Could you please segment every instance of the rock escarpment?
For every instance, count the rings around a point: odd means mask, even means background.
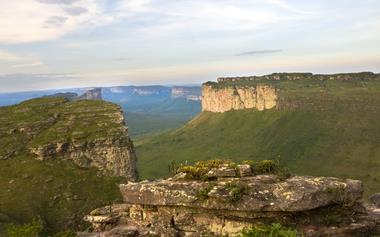
[[[380,73],[376,74],[372,72],[362,72],[358,73],[350,73],[328,74],[323,74],[301,73],[273,73],[268,75],[258,76],[254,76],[232,77],[221,77],[216,80],[219,82],[231,82],[252,81],[260,81],[264,80],[275,81],[283,81],[312,80],[327,81],[325,80],[345,81],[368,80],[380,80]]]
[[[135,183],[121,184],[120,189],[124,198],[124,203],[97,209],[84,218],[93,224],[93,233],[81,233],[80,236],[228,236],[236,236],[242,229],[253,225],[277,223],[294,228],[304,236],[338,236],[345,237],[370,236],[375,233],[379,218],[378,214],[365,208],[359,201],[362,195],[362,185],[360,181],[323,177],[310,177],[296,176],[287,178],[283,176],[269,174],[265,175],[254,175],[246,165],[239,165],[238,168],[224,167],[214,169],[207,173],[208,181],[194,180],[189,180],[185,173],[180,173],[172,178],[150,182],[146,181]]]
[[[367,88],[367,83],[372,82],[378,83],[380,80],[380,74],[367,72],[357,73],[337,74],[327,75],[307,73],[274,73],[269,75],[259,76],[235,77],[222,77],[217,79],[218,82],[208,82],[203,84],[202,91],[202,110],[213,112],[224,112],[232,110],[253,109],[260,111],[274,108],[282,110],[290,108],[291,109],[303,107],[304,108],[319,106],[319,101],[334,100],[329,93],[344,88],[348,91],[353,88],[360,89]],[[317,102],[313,99],[317,93],[319,98]],[[347,105],[351,101],[346,101]]]
[[[77,98],[77,99],[82,100],[80,99],[93,100],[102,100],[102,89],[100,88],[95,88],[87,91],[82,95]]]
[[[57,159],[71,160],[80,167],[95,167],[107,174],[126,177],[131,180],[137,179],[136,160],[133,144],[129,137],[123,114],[119,106],[99,100],[85,100],[69,101],[63,98],[40,98],[24,102],[18,105],[1,108],[0,112],[3,116],[0,122],[1,128],[6,130],[0,130],[1,135],[0,142],[3,146],[0,150],[0,157],[7,159],[14,157],[20,154],[32,155],[38,160]]]
[[[275,88],[269,85],[243,86],[234,86],[223,88],[213,88],[212,86],[205,84],[202,88],[202,111],[219,112],[224,112],[232,110],[251,109],[255,109],[261,111],[266,109],[270,109],[276,106],[278,96]]]

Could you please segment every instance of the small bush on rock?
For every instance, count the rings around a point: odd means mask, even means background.
[[[195,163],[196,164],[192,166],[190,165],[180,165],[180,166],[176,171],[177,175],[179,173],[186,173],[188,179],[199,179],[206,180],[208,179],[206,175],[211,169],[215,168],[219,168],[223,166],[226,166],[236,168],[236,164],[234,162],[227,160],[223,160],[215,159],[213,160],[199,161]]]
[[[226,185],[226,186],[230,192],[230,201],[232,202],[236,202],[240,200],[244,195],[248,193],[248,187],[245,183],[241,182],[232,182],[227,184]]]

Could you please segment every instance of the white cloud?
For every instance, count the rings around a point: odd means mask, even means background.
[[[24,0],[10,1],[0,0],[1,7],[0,12],[1,17],[0,24],[0,43],[23,43],[49,40],[58,38],[69,32],[76,30],[83,24],[94,19],[97,15],[102,14],[100,3],[94,0],[87,0],[73,1],[70,6],[79,8],[80,7],[87,10],[82,10],[82,14],[73,14],[67,10],[68,4],[53,4],[41,1]]]
[[[225,0],[214,1],[200,0],[193,0],[191,1],[160,1],[149,8],[144,9],[149,17],[154,16],[156,21],[140,28],[140,32],[152,35],[177,35],[178,33],[195,32],[199,33],[222,32],[251,31],[275,26],[277,24],[285,24],[290,21],[301,20],[309,16],[310,12],[303,11],[293,7],[282,0],[237,0],[233,1]]]
[[[145,26],[131,26],[143,32],[169,32],[185,30],[198,30],[202,31],[215,30],[247,30],[254,29],[301,15],[306,12],[294,8],[282,0],[243,0],[231,1],[223,0],[217,1],[196,0],[188,1],[180,0],[176,1],[146,0],[121,0],[113,2],[106,0],[20,0],[16,1],[0,0],[0,14],[2,18],[0,22],[0,43],[24,43],[57,39],[69,33],[82,28],[109,24],[127,17],[133,17],[132,20],[149,21]]]
[[[0,50],[0,62],[13,62],[17,61],[22,60],[22,57],[21,57],[17,55],[6,51]]]
[[[40,66],[44,64],[43,62],[30,55],[21,54],[17,54],[6,51],[0,49],[0,65],[5,64],[9,65],[13,68],[29,67],[33,67]]]

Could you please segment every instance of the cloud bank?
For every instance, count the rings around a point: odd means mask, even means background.
[[[279,53],[283,51],[280,49],[269,49],[267,50],[257,50],[249,51],[241,53],[236,54],[235,56],[245,56],[265,54],[268,54]]]

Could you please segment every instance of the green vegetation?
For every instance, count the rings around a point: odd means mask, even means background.
[[[240,182],[233,182],[225,184],[227,188],[230,192],[231,196],[230,201],[232,202],[236,202],[240,200],[248,191],[248,187],[246,183]]]
[[[129,128],[130,136],[133,138],[138,138],[145,137],[157,133],[180,127],[197,115],[201,110],[200,101],[189,101],[184,98],[178,98],[176,99],[169,99],[155,103],[156,104],[142,106],[138,108],[141,110],[134,109],[138,111],[131,111],[131,107],[125,106],[127,122]]]
[[[43,224],[41,220],[33,220],[31,223],[18,226],[14,224],[10,224],[7,228],[6,232],[8,237],[40,237],[41,234],[43,230]]]
[[[224,80],[220,82],[207,82],[204,84],[216,88],[225,88],[235,86],[243,87],[253,86],[260,84],[273,85],[282,90],[293,90],[297,88],[315,89],[334,88],[334,85],[348,87],[365,87],[369,83],[373,85],[375,82],[378,86],[380,82],[380,74],[375,74],[371,72],[362,72],[360,73],[353,73],[327,74],[298,73],[274,73],[269,75],[261,76],[234,77],[230,78],[224,78]]]
[[[291,81],[292,85],[280,91],[282,100],[288,103],[297,103],[297,109],[292,109],[268,110],[260,112],[253,110],[232,111],[224,113],[216,113],[204,112],[188,123],[182,128],[151,137],[135,141],[139,158],[138,162],[140,174],[143,179],[149,179],[168,176],[167,168],[171,161],[178,163],[191,163],[196,161],[213,159],[217,157],[221,159],[229,159],[235,162],[246,160],[258,161],[263,160],[278,160],[293,173],[303,175],[330,176],[359,179],[365,182],[365,195],[380,191],[380,175],[378,171],[380,166],[380,109],[380,83],[376,81],[367,82],[325,81],[323,86],[309,86],[306,81],[298,85]]]
[[[281,224],[275,223],[271,225],[263,225],[265,224],[249,227],[251,228],[246,228],[237,236],[240,237],[294,237],[301,236],[303,235],[298,235],[296,230],[289,229],[284,227]]]
[[[197,196],[199,199],[204,200],[208,198],[210,196],[208,195],[211,190],[212,190],[215,185],[214,183],[209,183],[206,187],[199,190]]]
[[[82,101],[69,102],[63,98],[39,98],[26,101],[17,105],[4,107],[0,107],[0,157],[8,157],[23,153],[27,149],[54,142],[65,142],[71,139],[79,140],[84,139],[94,139],[106,136],[117,135],[122,132],[120,121],[115,121],[111,119],[120,110],[118,106],[113,104],[102,101],[80,100]]]
[[[193,165],[182,165],[182,164],[176,169],[175,173],[186,173],[187,177],[185,178],[190,179],[194,179],[207,180],[208,178],[206,175],[210,170],[214,168],[218,168],[223,166],[227,166],[232,168],[236,168],[236,164],[232,161],[226,160],[212,159],[214,160],[199,161],[197,162]]]
[[[9,237],[41,237],[49,235],[46,231],[45,225],[44,225],[43,221],[38,219],[34,219],[31,223],[21,224],[23,225],[17,225],[13,223],[9,224],[5,227],[6,231],[6,236]],[[75,232],[71,231],[62,231],[53,235],[52,237],[76,237],[77,235]],[[0,234],[1,236],[1,231]]]
[[[127,123],[129,130],[130,135],[132,138],[139,138],[146,137],[150,135],[170,130],[171,129],[178,128],[182,126],[194,116],[182,118],[182,115],[167,114],[161,113],[163,114],[158,114],[139,112],[126,112],[125,115],[127,119]]]
[[[4,234],[10,223],[15,236],[21,236],[22,231],[36,230],[35,223],[31,221],[36,218],[44,223],[44,233],[51,235],[60,231],[85,229],[86,225],[81,218],[97,207],[121,201],[121,196],[117,185],[124,181],[120,178],[109,177],[100,173],[97,169],[90,169],[80,168],[69,161],[64,161],[57,159],[42,162],[36,160],[29,152],[30,148],[54,142],[62,142],[72,140],[91,139],[103,136],[118,135],[121,129],[120,121],[114,121],[115,113],[119,113],[119,107],[107,102],[86,100],[73,102],[69,102],[62,98],[40,98],[27,101],[17,105],[0,108],[0,186],[2,190],[0,194],[0,236]],[[70,236],[68,232],[61,232],[59,236]]]

